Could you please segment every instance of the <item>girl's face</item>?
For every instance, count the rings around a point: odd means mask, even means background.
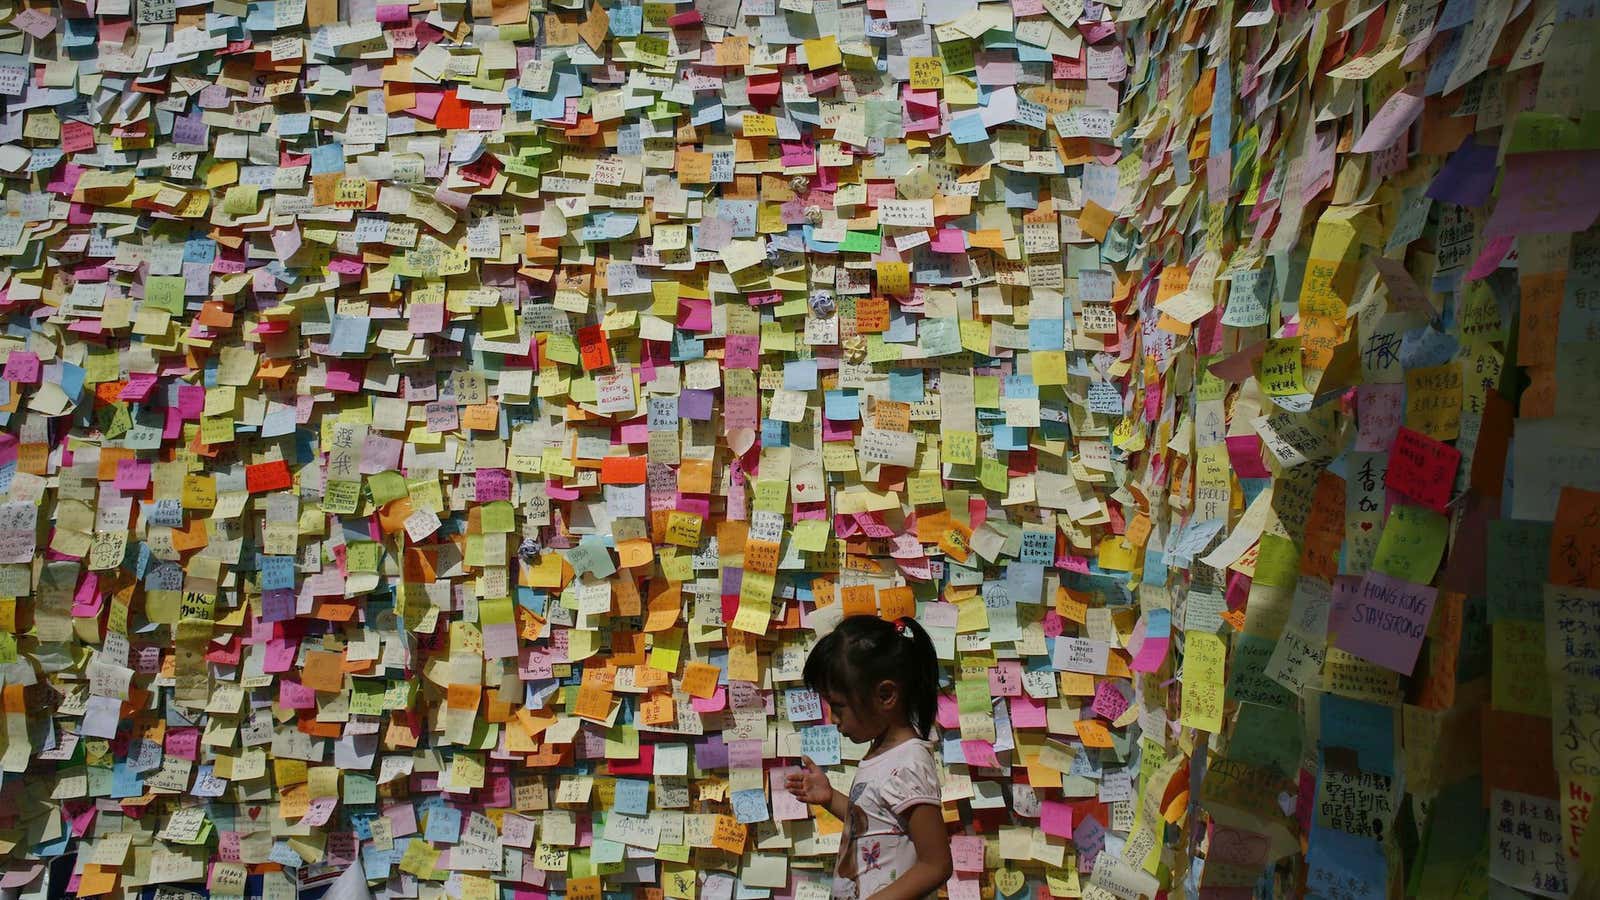
[[[892,681],[884,681],[868,699],[858,699],[837,691],[829,692],[824,698],[829,705],[832,718],[842,735],[857,743],[869,743],[875,741],[887,731],[896,720],[895,712],[898,706],[898,687]]]
[[[829,705],[831,716],[841,734],[854,742],[860,743],[872,740],[882,731],[882,727],[874,727],[859,713],[855,699],[838,692],[830,692],[825,698]]]

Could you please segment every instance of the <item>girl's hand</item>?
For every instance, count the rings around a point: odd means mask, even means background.
[[[830,806],[835,792],[822,769],[808,757],[803,757],[804,772],[789,774],[786,779],[786,787],[793,796],[806,803],[815,805]]]

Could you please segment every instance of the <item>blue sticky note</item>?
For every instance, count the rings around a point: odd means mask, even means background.
[[[951,118],[949,125],[950,134],[958,144],[969,144],[988,140],[987,132],[980,115],[976,110]]]
[[[993,434],[995,449],[1005,451],[1026,452],[1029,447],[1028,428],[1017,426],[995,425],[993,429]]]
[[[834,724],[807,727],[800,731],[802,753],[821,766],[838,764],[841,760],[838,728]]]
[[[815,390],[818,385],[818,365],[816,359],[802,359],[785,362],[784,371],[784,388],[788,390],[801,391]]]
[[[590,850],[590,861],[596,865],[613,865],[622,863],[625,847],[622,843],[596,837]]]
[[[745,825],[769,820],[769,816],[764,790],[759,788],[734,791],[731,795],[731,802],[736,820]]]
[[[312,175],[338,172],[342,174],[345,170],[345,158],[342,144],[338,142],[331,142],[314,146],[310,150],[310,170]]]
[[[904,310],[892,307],[888,329],[883,333],[883,340],[887,343],[915,343],[917,334],[916,319]]]
[[[337,355],[360,355],[365,353],[370,329],[370,319],[363,316],[338,316],[333,319],[329,345],[331,350]]]
[[[1308,887],[1314,895],[1360,898],[1381,898],[1387,895],[1388,866],[1384,850],[1377,840],[1313,825],[1308,842],[1307,862],[1308,868]]]
[[[778,420],[768,419],[762,419],[762,445],[770,447],[785,447],[789,444],[787,423]]]
[[[860,419],[860,404],[859,395],[853,390],[825,391],[825,417],[834,421],[856,421]]]
[[[295,558],[289,556],[270,555],[261,557],[262,590],[286,590],[294,588],[295,566]]]
[[[1028,330],[1029,350],[1061,350],[1065,348],[1064,336],[1065,332],[1064,319],[1034,318],[1029,321]]]
[[[1043,592],[1045,564],[1016,562],[1006,567],[1004,583],[1006,593],[1013,602],[1020,603],[1037,604],[1043,600]]]
[[[620,779],[616,782],[614,807],[615,811],[623,814],[643,816],[648,814],[650,782],[642,779],[633,779]]]
[[[461,811],[442,803],[433,808],[428,815],[425,831],[425,839],[431,842],[453,844],[459,841],[462,815]]]
[[[642,31],[643,10],[641,6],[623,6],[619,5],[609,9],[609,29],[612,34],[621,37],[637,37]]]
[[[1140,582],[1154,586],[1164,586],[1167,582],[1168,568],[1165,562],[1165,555],[1161,550],[1147,545]]]
[[[890,399],[897,402],[916,403],[926,399],[923,372],[919,369],[896,369],[889,372]]]

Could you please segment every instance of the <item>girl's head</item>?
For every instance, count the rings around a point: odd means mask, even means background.
[[[830,704],[835,723],[845,736],[856,742],[871,742],[897,724],[905,723],[926,740],[935,717],[938,685],[938,664],[935,648],[925,630],[909,616],[890,622],[870,614],[845,617],[833,631],[821,639],[808,656],[804,670],[804,683]]]

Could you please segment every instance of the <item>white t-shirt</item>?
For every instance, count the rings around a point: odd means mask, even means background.
[[[917,860],[916,849],[905,828],[912,808],[921,804],[941,805],[941,790],[931,742],[911,739],[859,764],[850,795],[850,800],[833,883],[833,896],[842,900],[865,900],[901,877]]]

